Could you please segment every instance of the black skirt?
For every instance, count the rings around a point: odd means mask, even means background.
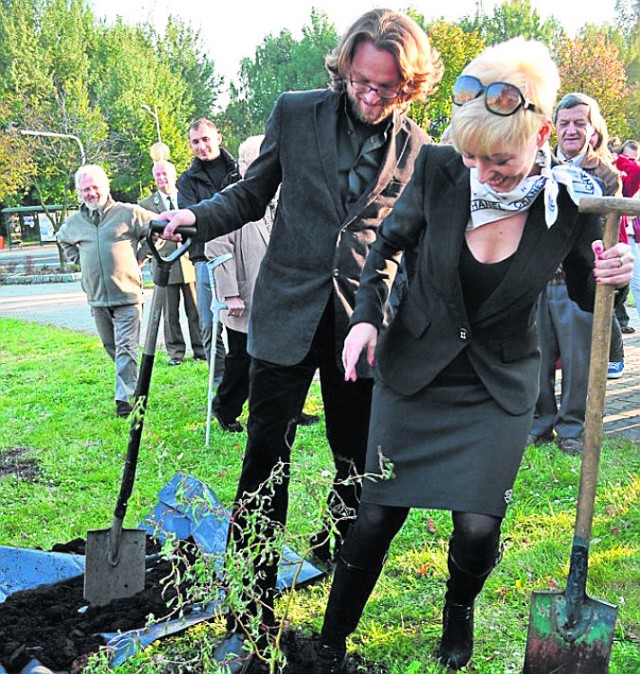
[[[374,386],[366,468],[367,474],[363,484],[362,500],[380,505],[428,508],[477,513],[503,517],[511,499],[513,486],[532,422],[533,410],[515,416],[508,413],[495,402],[477,378],[475,383],[440,386],[429,386],[412,396],[402,396],[380,381]],[[381,464],[388,460],[393,463],[389,479],[371,478],[371,474],[379,475]]]

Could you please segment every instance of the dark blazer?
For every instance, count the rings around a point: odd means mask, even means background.
[[[341,368],[340,356],[363,265],[379,224],[389,212],[410,178],[415,158],[428,137],[415,124],[402,115],[394,115],[385,157],[374,185],[347,212],[340,198],[337,149],[337,124],[342,96],[328,89],[281,95],[268,121],[260,155],[248,170],[245,179],[227,188],[209,200],[192,207],[197,219],[198,236],[209,240],[261,218],[280,185],[278,205],[270,243],[257,279],[249,329],[248,350],[252,356],[281,365],[294,365],[306,356],[327,302],[333,294],[335,309],[335,356]],[[361,376],[372,374],[361,368]]]
[[[602,229],[598,216],[580,214],[562,185],[558,201],[559,218],[550,229],[545,224],[543,199],[541,194],[531,207],[520,244],[507,274],[495,292],[470,316],[466,311],[458,269],[465,228],[470,218],[470,193],[469,172],[454,149],[442,146],[425,146],[416,162],[413,179],[389,216],[381,226],[364,270],[352,323],[363,322],[381,326],[384,297],[394,275],[399,250],[418,245],[418,257],[415,274],[393,322],[382,334],[377,353],[379,373],[383,380],[400,394],[411,395],[428,385],[464,348],[484,385],[500,406],[510,413],[519,414],[533,408],[538,394],[539,349],[535,321],[537,297],[562,260],[566,271],[569,295],[585,310],[592,310],[594,290],[592,241],[602,237]]]
[[[195,271],[188,252],[179,258],[171,267],[168,281],[169,285],[176,285],[195,282]],[[157,191],[148,197],[139,201],[139,205],[144,208],[155,213],[162,213],[165,209],[164,202],[158,190]],[[162,247],[161,254],[166,257],[173,253],[177,248],[177,244],[170,241],[164,241]],[[157,265],[155,258],[152,257],[152,264],[154,271]]]

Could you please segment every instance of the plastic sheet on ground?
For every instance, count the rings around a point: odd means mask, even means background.
[[[4,546],[0,546],[0,603],[15,591],[31,589],[46,584],[52,584],[83,573],[84,569],[84,556],[17,548]]]
[[[203,552],[219,557],[220,571],[222,571],[222,555],[225,550],[230,513],[218,500],[213,490],[205,483],[192,476],[178,473],[159,491],[159,501],[143,519],[139,526],[162,541],[171,535],[181,539],[192,538]],[[4,547],[0,547],[0,603],[11,593],[61,581],[84,572],[84,556]],[[122,634],[103,634],[110,650],[110,665],[115,668],[136,652],[161,638],[176,634],[212,617],[220,607],[222,599],[184,618],[167,621]],[[276,586],[281,590],[291,587],[295,579],[298,587],[323,577],[323,573],[291,550],[284,546]],[[53,672],[34,659],[19,674],[68,674],[65,672]],[[1,665],[0,674],[6,674]]]

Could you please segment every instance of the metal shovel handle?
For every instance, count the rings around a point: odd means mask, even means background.
[[[153,367],[157,339],[170,267],[177,259],[187,251],[191,244],[191,238],[187,240],[166,258],[161,256],[155,244],[153,235],[164,231],[166,221],[151,221],[147,235],[147,241],[161,271],[159,284],[157,279],[152,299],[150,315],[135,395],[135,402],[130,425],[129,439],[119,495],[116,504],[112,529],[112,548],[119,544],[120,533],[135,479],[144,419]],[[192,237],[196,234],[196,227],[179,227],[176,231],[184,237]]]

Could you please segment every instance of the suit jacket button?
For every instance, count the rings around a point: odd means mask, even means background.
[[[340,274],[340,272],[338,268],[335,268],[332,273],[332,274],[334,277],[338,277]]]
[[[467,329],[465,328],[460,328],[459,333],[459,338],[464,341],[467,341],[469,338],[469,334]]]

